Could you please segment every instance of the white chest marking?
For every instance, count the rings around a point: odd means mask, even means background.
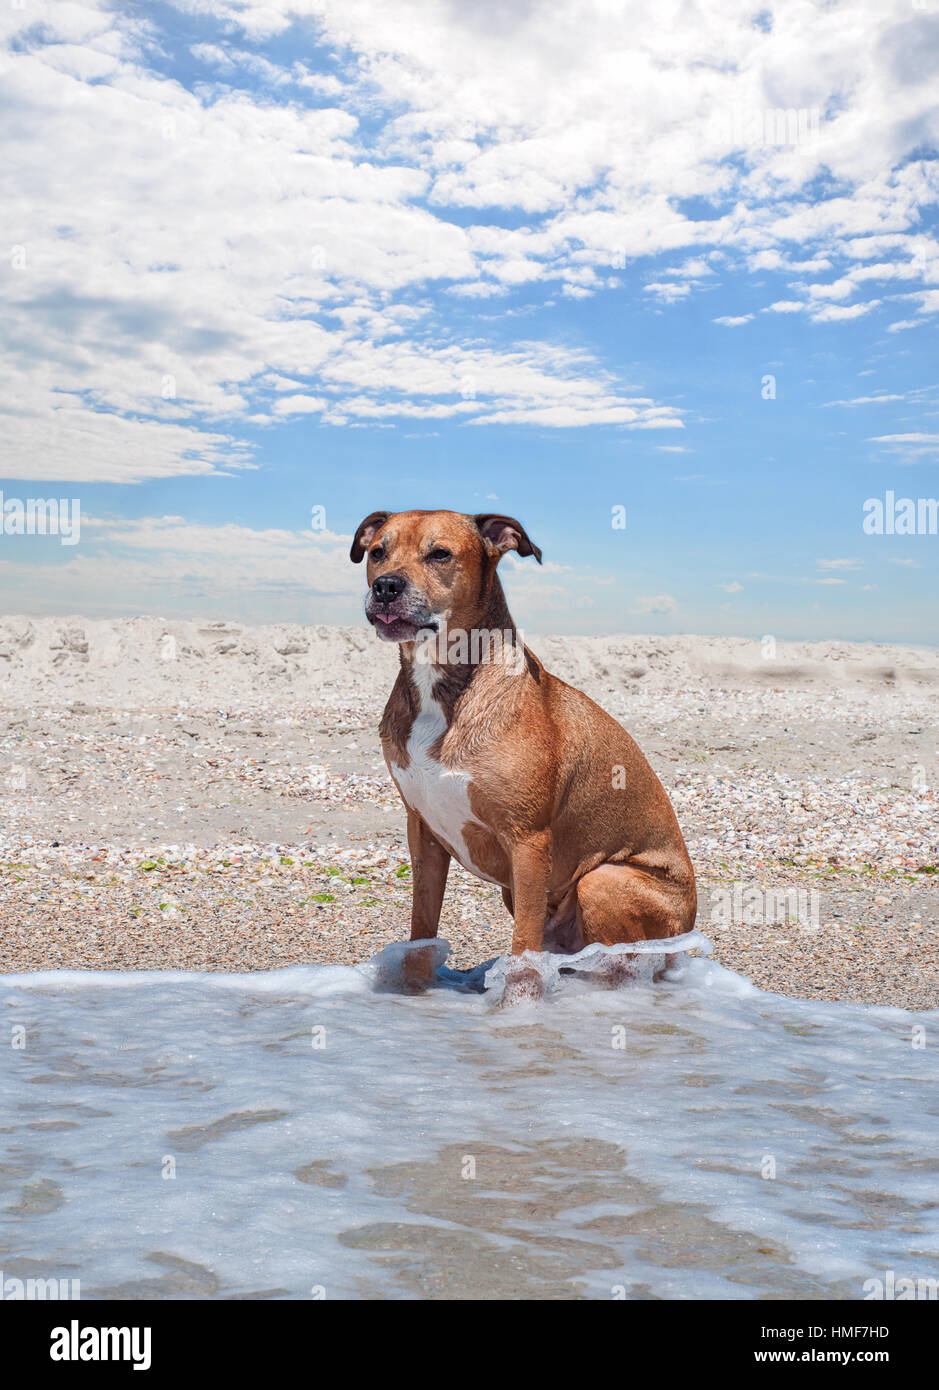
[[[418,812],[428,826],[451,850],[465,869],[491,882],[497,882],[482,873],[473,863],[463,835],[463,828],[467,822],[482,825],[471,809],[468,789],[470,778],[469,773],[443,766],[429,751],[447,727],[444,711],[431,693],[436,676],[432,665],[415,661],[413,669],[413,677],[421,703],[406,745],[410,763],[406,769],[392,762],[394,777],[407,804]]]

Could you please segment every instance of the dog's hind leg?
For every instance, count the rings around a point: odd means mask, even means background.
[[[640,941],[666,939],[690,931],[694,924],[697,902],[693,871],[674,876],[661,872],[651,872],[636,863],[612,864],[606,863],[587,873],[577,884],[577,919],[585,944],[596,943],[607,945]]]

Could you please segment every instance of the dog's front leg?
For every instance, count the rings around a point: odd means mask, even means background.
[[[412,871],[411,941],[436,939],[451,856],[436,840],[419,814],[408,807],[407,832]],[[405,988],[416,991],[427,988],[431,984],[435,970],[436,953],[431,949],[408,951],[404,961]]]
[[[550,871],[550,833],[545,831],[516,845],[512,855],[512,884],[511,891],[514,913],[514,926],[511,955],[517,957],[526,951],[542,952],[546,920],[548,883]],[[503,1006],[543,997],[544,987],[541,975],[531,967],[520,963],[511,965],[506,975],[505,988],[501,1002]]]
[[[451,857],[434,837],[418,813],[408,808],[407,832],[412,871],[411,941],[436,937]]]

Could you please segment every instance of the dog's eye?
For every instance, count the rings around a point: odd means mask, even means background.
[[[384,558],[385,553],[384,548],[380,546],[377,546],[370,551],[370,557],[372,560],[379,561]]]
[[[444,561],[452,558],[452,553],[444,548],[438,547],[433,550],[428,554],[427,559],[431,561]]]

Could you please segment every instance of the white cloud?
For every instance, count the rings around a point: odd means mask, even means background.
[[[361,587],[361,574],[349,569],[348,552],[352,537],[321,530],[256,529],[231,523],[216,525],[188,522],[183,517],[166,516],[116,522],[97,518],[82,519],[83,539],[99,545],[106,542],[113,552],[127,550],[159,557],[164,575],[184,583],[194,579],[221,583],[224,588],[287,588],[309,592],[356,593]]]
[[[661,302],[669,304],[689,296],[691,292],[691,285],[686,282],[655,282],[647,284],[644,288],[644,293],[649,294]]]
[[[605,406],[592,403],[585,405],[571,403],[559,405],[514,406],[474,417],[469,423],[481,425],[494,424],[533,424],[561,428],[573,427],[593,423],[601,423],[623,425],[630,429],[683,428],[683,422],[673,414],[649,412],[645,414],[628,404],[609,404]]]
[[[939,434],[934,434],[919,432],[900,434],[893,434],[871,437],[872,442],[906,444],[918,444],[939,445]]]
[[[81,546],[70,553],[64,563],[41,563],[8,559],[9,549],[0,558],[0,582],[17,586],[25,612],[61,611],[63,593],[74,595],[88,615],[152,611],[212,614],[231,612],[256,619],[296,617],[306,622],[355,621],[360,610],[362,575],[348,561],[350,537],[325,531],[258,529],[232,524],[214,526],[166,516],[117,521],[82,516]]]
[[[77,483],[88,480],[131,483],[183,475],[195,475],[254,467],[251,450],[232,436],[166,420],[148,420],[88,409],[80,398],[43,387],[41,372],[31,380],[20,374],[17,391],[17,376],[10,374],[11,397],[2,409],[4,437],[2,461],[2,476]]]
[[[855,287],[852,279],[848,277],[842,277],[835,281],[822,284],[812,284],[807,287],[807,293],[811,299],[842,299],[847,297],[853,292]]]
[[[284,416],[313,413],[320,413],[328,407],[329,403],[324,397],[317,397],[304,394],[282,395],[273,403],[272,410],[274,414]]]
[[[738,316],[722,316],[714,318],[712,322],[729,327],[735,327],[743,325],[751,321],[753,317],[752,313]]]
[[[669,595],[662,594],[647,596],[639,596],[630,612],[637,615],[648,614],[671,614],[677,610],[677,602],[675,598]]]
[[[869,438],[869,442],[883,446],[891,457],[902,463],[914,463],[921,460],[934,461],[939,452],[939,434],[918,431],[914,432],[889,434]]]
[[[879,304],[880,300],[873,300],[866,303],[855,304],[850,306],[829,305],[811,314],[814,322],[830,322],[855,319],[864,315]]]
[[[861,297],[875,281],[904,282],[918,317],[939,313],[939,246],[920,230],[920,210],[937,199],[937,171],[919,156],[938,135],[929,57],[934,51],[934,17],[893,0],[778,9],[767,32],[744,5],[689,10],[673,25],[636,3],[612,8],[601,0],[530,0],[512,7],[403,0],[391,9],[372,0],[169,0],[181,14],[201,16],[207,36],[192,48],[207,80],[190,91],[178,81],[156,17],[100,0],[36,0],[0,14],[3,78],[10,125],[0,177],[8,239],[26,258],[2,277],[12,470],[20,476],[126,481],[214,471],[250,460],[238,428],[310,411],[334,426],[437,412],[473,423],[680,428],[678,412],[637,401],[594,360],[542,344],[516,350],[460,337],[409,301],[440,288],[468,302],[523,291],[583,298],[607,289],[618,266],[668,251],[670,264],[644,291],[665,313],[738,267],[834,278],[793,287],[806,301],[779,299],[769,309],[829,324],[871,312],[881,301]],[[741,142],[735,112],[819,111],[818,133],[794,146]],[[321,73],[258,47],[293,24],[310,50],[320,45],[337,73]],[[483,371],[465,410],[463,388],[439,383]],[[402,377],[389,370],[388,338],[401,345]],[[711,202],[708,219],[680,209]],[[715,321],[735,327],[751,315],[724,315]],[[822,174],[838,192],[818,195]]]

